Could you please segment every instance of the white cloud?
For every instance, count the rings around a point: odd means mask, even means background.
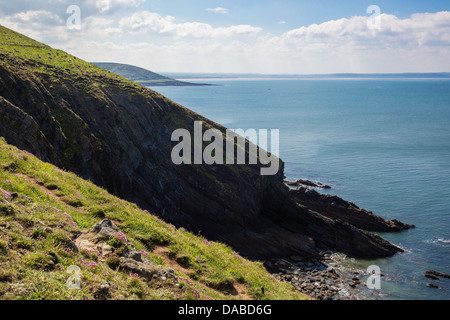
[[[218,7],[214,8],[208,8],[205,10],[212,12],[221,14],[225,14],[229,13],[229,10],[225,8],[221,7]]]
[[[254,35],[258,33],[262,30],[261,28],[248,25],[236,25],[228,27],[214,27],[207,23],[195,22],[191,22],[177,23],[175,18],[171,16],[162,16],[156,13],[146,11],[142,11],[132,14],[131,16],[122,18],[119,23],[120,28],[127,31],[132,32],[150,33],[164,35],[170,35],[180,37],[207,38],[226,38],[238,35]]]
[[[30,11],[20,12],[15,14],[6,20],[13,21],[19,23],[23,23],[43,25],[54,25],[63,23],[63,21],[56,15],[48,11],[42,10],[28,10]]]
[[[367,17],[358,16],[347,19],[332,20],[318,25],[314,24],[289,31],[282,35],[279,39],[292,43],[296,43],[300,45],[306,45],[316,43],[325,43],[337,46],[341,46],[350,44],[357,45],[367,48],[384,48],[389,47],[416,48],[424,44],[450,46],[450,12],[439,12],[432,14],[426,13],[416,14],[406,19],[400,19],[394,15],[382,14],[380,17],[380,29],[370,29],[367,25]]]
[[[284,21],[278,21],[278,24],[283,25],[281,24],[285,24],[288,22]]]
[[[403,19],[387,14],[381,15],[381,30],[370,30],[367,25],[367,15],[339,19],[297,28],[278,35],[263,32],[261,28],[248,25],[231,25],[227,27],[217,27],[203,22],[187,21],[180,22],[174,17],[147,11],[123,14],[121,19],[110,15],[101,15],[82,16],[82,30],[72,31],[67,29],[63,20],[49,10],[31,10],[12,14],[0,20],[1,24],[50,45],[67,51],[88,61],[106,61],[131,63],[157,71],[200,72],[304,73],[368,72],[450,72],[450,12],[419,13]],[[119,5],[121,1],[115,1],[113,5]]]
[[[135,8],[139,6],[144,0],[86,0],[86,3],[96,8],[102,13],[106,12],[113,11],[124,8]]]

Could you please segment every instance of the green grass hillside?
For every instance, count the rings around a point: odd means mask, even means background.
[[[274,279],[265,269],[262,263],[249,261],[239,256],[229,247],[221,243],[209,241],[200,235],[195,235],[166,223],[133,204],[120,199],[72,173],[64,171],[52,165],[41,161],[31,154],[8,144],[0,137],[0,299],[196,299],[305,299],[306,297],[287,284]],[[148,281],[126,272],[116,265],[113,259],[101,261],[95,252],[75,252],[71,244],[73,239],[96,223],[106,218],[114,222],[126,238],[145,258],[158,265],[173,269],[178,279],[161,280],[157,279]],[[81,289],[68,289],[67,284],[70,275],[67,271],[73,264],[81,269]],[[108,296],[98,295],[104,285],[109,287]]]
[[[140,85],[130,80],[113,73],[77,58],[61,50],[55,49],[34,40],[30,38],[0,25],[0,56],[4,62],[17,67],[18,64],[24,73],[35,73],[46,78],[50,78],[54,81],[61,80],[77,81],[77,86],[92,92],[96,92],[95,81],[102,79],[118,85],[123,88],[140,90]]]

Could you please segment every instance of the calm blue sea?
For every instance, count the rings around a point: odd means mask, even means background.
[[[450,299],[450,279],[436,281],[424,278],[424,271],[433,269],[450,275],[450,80],[419,79],[395,80],[210,80],[219,86],[203,87],[159,87],[153,88],[167,97],[231,129],[280,129],[280,156],[286,163],[285,175],[290,179],[307,178],[331,185],[333,189],[328,191],[386,218],[400,220],[406,223],[416,225],[416,229],[396,234],[381,234],[381,236],[403,248],[406,252],[390,258],[369,261],[359,260],[352,262],[363,268],[373,264],[379,265],[383,274],[381,290],[375,296],[372,292],[369,297],[389,299]],[[427,283],[437,284],[442,289],[428,288]]]

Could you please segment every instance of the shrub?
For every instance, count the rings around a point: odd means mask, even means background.
[[[25,256],[24,257],[24,263],[28,266],[34,269],[44,269],[49,263],[51,259],[46,255],[40,252],[33,252],[35,253],[30,253]]]
[[[10,216],[14,215],[15,212],[13,207],[12,206],[8,204],[4,204],[0,203],[0,214],[6,216]]]
[[[119,267],[120,263],[120,258],[118,256],[114,255],[115,256],[111,256],[106,260],[106,264],[112,269],[115,270]]]

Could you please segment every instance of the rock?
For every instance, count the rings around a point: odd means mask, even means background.
[[[292,181],[284,180],[284,183],[289,186],[304,187],[308,187],[326,189],[331,189],[331,186],[325,185],[321,184],[323,183],[317,182],[318,183],[309,180],[303,179],[301,179],[294,182]]]
[[[446,279],[450,278],[450,275],[442,273],[432,270],[427,270],[429,271],[425,271],[425,276],[433,276],[437,277],[448,278]]]
[[[295,268],[295,266],[287,260],[281,259],[274,263],[273,267],[275,270],[275,272],[279,272],[288,273],[292,272]]]
[[[336,196],[321,194],[316,191],[305,188],[299,188],[296,190],[289,190],[292,197],[299,203],[325,216],[334,220],[338,219],[348,223],[362,230],[380,232],[397,232],[414,228],[414,226],[402,223],[397,220],[387,220],[375,215],[371,212],[360,208],[355,205]]]
[[[295,256],[291,256],[290,259],[295,262],[302,262],[303,260],[303,258],[299,256],[293,255]]]
[[[145,279],[149,280],[154,276],[152,275],[157,275],[157,273],[161,268],[162,267],[151,264],[146,264],[129,258],[125,258],[121,257],[119,267],[122,271],[126,271],[128,273],[132,273],[136,274]]]
[[[114,223],[107,219],[106,219],[96,224],[85,232],[81,233],[74,241],[74,246],[80,251],[86,251],[98,255],[100,261],[103,261],[107,259],[109,255],[113,252],[113,248],[107,244],[107,241],[117,234],[119,231],[117,227]]]
[[[427,286],[431,288],[434,288],[439,289],[440,287],[434,284],[428,283]]]
[[[103,299],[101,300],[107,299],[108,295],[109,297],[109,292],[110,288],[109,284],[102,284],[101,286],[96,289],[94,293],[94,297],[97,299]]]

